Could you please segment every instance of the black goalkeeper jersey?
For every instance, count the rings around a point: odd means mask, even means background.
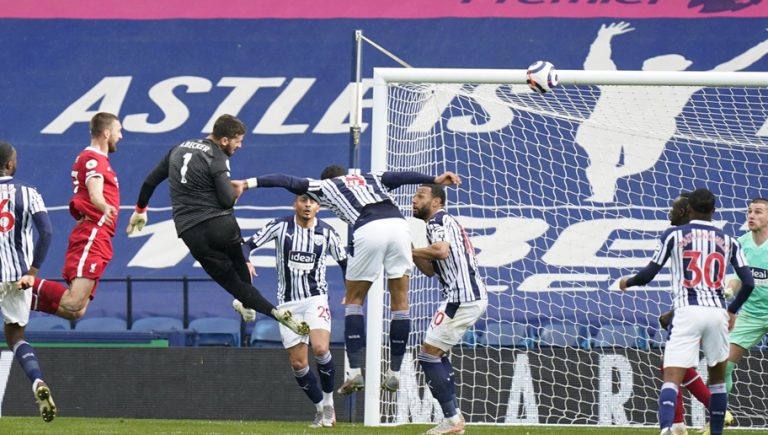
[[[216,217],[232,214],[235,200],[234,191],[229,182],[229,157],[214,143],[208,139],[187,140],[172,148],[149,175],[146,179],[137,204],[144,205],[148,202],[154,187],[168,177],[173,218],[178,235],[197,224]],[[217,178],[219,186],[217,191]]]

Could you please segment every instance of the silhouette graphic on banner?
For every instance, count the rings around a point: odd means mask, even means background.
[[[618,179],[643,172],[653,167],[662,155],[666,143],[676,131],[676,118],[687,104],[691,96],[702,88],[694,86],[684,87],[600,86],[600,95],[589,118],[580,125],[576,134],[576,143],[586,151],[590,162],[585,172],[593,193],[587,200],[594,202],[605,203],[614,202]],[[619,22],[601,26],[584,63],[584,70],[618,70],[612,59],[611,41],[614,37],[635,30],[628,22]],[[768,54],[768,39],[732,59],[715,67],[712,71],[738,71],[748,67]],[[680,54],[665,54],[646,59],[641,68],[645,71],[684,71],[693,63]],[[630,94],[632,98],[621,98]]]

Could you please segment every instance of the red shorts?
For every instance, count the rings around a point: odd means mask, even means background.
[[[64,279],[69,283],[76,278],[87,278],[95,281],[90,297],[93,298],[100,278],[113,256],[112,239],[105,228],[100,226],[93,222],[85,220],[77,224],[70,234],[62,274]]]

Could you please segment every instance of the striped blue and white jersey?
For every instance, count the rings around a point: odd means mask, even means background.
[[[34,187],[14,179],[10,176],[0,177],[0,282],[9,282],[16,281],[29,271],[32,266],[39,268],[47,252],[51,237],[51,226],[43,199]],[[33,226],[38,230],[39,239],[37,248],[34,241]]]
[[[388,192],[406,184],[429,184],[434,182],[436,177],[411,171],[386,171],[356,175],[343,175],[338,177],[321,180],[306,178],[299,178],[284,174],[269,174],[257,177],[257,187],[282,187],[298,195],[307,193],[323,206],[331,210],[344,222],[356,229],[371,221],[389,218],[396,218],[405,219]]]
[[[274,239],[278,281],[277,299],[279,304],[305,299],[317,295],[327,294],[328,288],[326,277],[326,256],[330,254],[344,270],[347,256],[338,233],[329,225],[316,218],[314,227],[304,228],[297,224],[295,215],[274,219],[245,242],[246,248],[249,252]]]
[[[448,258],[441,260],[433,260],[432,265],[443,287],[443,295],[449,303],[456,303],[487,299],[487,292],[485,283],[480,275],[475,251],[463,227],[451,216],[443,210],[436,213],[427,223],[426,232],[429,245],[442,241],[447,242],[450,246]]]
[[[321,205],[331,210],[347,224],[361,226],[359,220],[364,208],[369,205],[383,203],[394,204],[388,189],[382,182],[382,172],[357,175],[347,175],[321,180],[309,180],[308,193],[313,195]],[[396,212],[396,215],[387,217],[403,217],[393,205],[390,212]]]
[[[671,270],[674,308],[693,305],[726,308],[723,292],[724,278],[728,262],[737,270],[744,270],[747,264],[738,240],[728,235],[708,221],[692,220],[689,224],[669,228],[662,234],[659,245],[650,262],[660,268],[671,258],[670,266]]]

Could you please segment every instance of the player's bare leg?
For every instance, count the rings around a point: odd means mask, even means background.
[[[86,278],[75,278],[70,284],[70,288],[62,295],[56,315],[71,320],[77,320],[83,317],[90,301],[90,296],[97,281]]]
[[[364,356],[365,341],[364,326],[364,318],[362,308],[365,298],[372,284],[370,281],[360,281],[346,280],[345,306],[345,340],[347,355],[349,360],[350,368],[347,379],[338,390],[338,394],[347,395],[364,389],[364,379],[362,373],[362,368]]]
[[[388,287],[390,295],[392,317],[390,325],[390,339],[391,357],[390,366],[384,376],[382,383],[382,388],[392,392],[399,390],[400,373],[401,364],[405,354],[410,328],[409,301],[408,293],[409,285],[409,276],[405,275],[401,277],[388,280]]]

